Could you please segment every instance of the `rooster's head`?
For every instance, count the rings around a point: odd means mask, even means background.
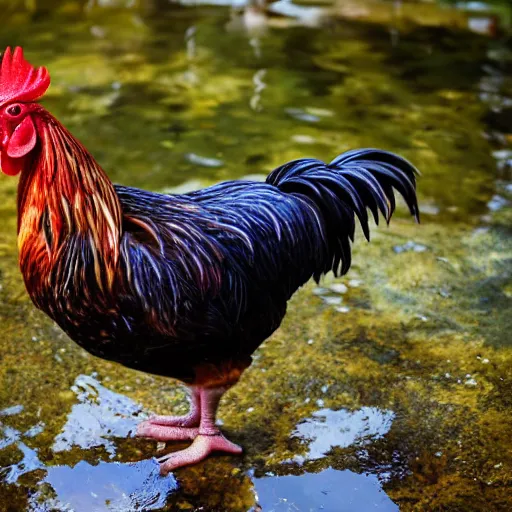
[[[13,53],[9,47],[4,53],[0,69],[0,168],[5,174],[16,175],[23,169],[26,159],[37,145],[38,137],[35,122],[35,114],[43,109],[35,102],[43,96],[50,84],[50,75],[45,67],[36,68],[24,59],[23,50],[18,47]]]

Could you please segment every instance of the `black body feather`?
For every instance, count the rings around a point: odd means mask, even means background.
[[[221,363],[228,359],[248,358],[260,344],[278,328],[285,314],[287,301],[295,291],[312,277],[317,280],[326,272],[347,273],[351,262],[351,242],[354,238],[355,218],[359,219],[365,236],[369,239],[368,208],[377,223],[379,210],[388,222],[395,207],[393,188],[403,196],[412,214],[418,218],[415,185],[416,170],[407,161],[393,154],[372,149],[344,153],[328,165],[318,160],[299,160],[286,164],[272,172],[265,182],[231,181],[184,195],[164,195],[121,186],[115,187],[123,215],[119,268],[112,300],[98,307],[78,312],[76,307],[69,308],[69,299],[46,297],[40,303],[54,302],[48,312],[79,344],[94,354],[145,371],[193,381],[195,367],[202,362]],[[85,254],[87,250],[76,241],[70,251]]]

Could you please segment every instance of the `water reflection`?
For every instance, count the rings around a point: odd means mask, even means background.
[[[48,467],[46,476],[41,483],[42,490],[38,491],[30,500],[32,507],[37,508],[43,504],[48,508],[56,509],[64,511],[69,510],[77,512],[141,512],[161,509],[166,505],[169,495],[178,488],[175,479],[171,476],[164,478],[160,476],[158,463],[154,460],[147,460],[136,463],[116,463],[100,462],[96,465],[92,465],[84,461],[80,462],[73,467],[65,466]],[[47,486],[51,486],[51,491]]]
[[[322,510],[329,512],[360,512],[364,511],[395,512],[399,510],[398,506],[385,494],[378,479],[372,475],[357,474],[349,470],[340,471],[330,468],[318,473],[312,473],[299,476],[272,476],[254,480],[259,504],[263,512],[292,512]]]
[[[113,438],[125,438],[135,431],[137,425],[141,420],[141,407],[128,398],[112,391],[103,386],[94,377],[83,375],[79,375],[71,389],[77,395],[78,403],[73,406],[71,411],[62,430],[55,439],[52,448],[55,452],[65,451],[77,447],[85,449],[102,446],[111,457],[115,456],[116,448]]]
[[[12,428],[7,426],[2,426],[0,423],[1,432],[0,445],[0,449],[6,448],[11,445],[19,439],[20,433],[16,430]]]
[[[16,444],[18,449],[22,454],[22,459],[21,461],[6,468],[2,472],[5,483],[10,484],[15,484],[21,476],[32,471],[43,468],[44,464],[39,459],[37,450],[31,448],[22,442]]]
[[[293,435],[298,436],[308,442],[308,451],[305,457],[297,455],[293,461],[300,462],[307,460],[314,460],[322,458],[334,447],[347,447],[353,444],[363,445],[385,435],[390,429],[395,416],[392,411],[381,410],[374,407],[364,407],[359,410],[353,411],[343,409],[338,411],[323,409],[317,411],[309,418],[298,425]]]
[[[48,465],[40,460],[38,449],[30,447],[20,439],[34,438],[44,431],[44,424],[38,423],[22,434],[13,427],[3,426],[0,449],[14,445],[21,454],[21,460],[2,470],[1,477],[6,484],[19,484],[20,477],[36,470],[43,470],[44,478],[38,481],[29,503],[36,510],[73,510],[77,512],[128,511],[156,510],[164,506],[169,496],[177,487],[174,477],[160,478],[158,463],[154,459],[131,463],[97,461],[94,465],[82,460],[75,465]],[[55,438],[52,447],[53,452],[71,452],[79,448],[85,450],[102,446],[112,459],[117,453],[115,438],[127,438],[140,420],[141,407],[128,398],[105,387],[93,376],[79,375],[71,389],[79,402],[73,406],[61,431]],[[22,412],[22,408],[14,406],[1,411],[0,416],[14,416]]]

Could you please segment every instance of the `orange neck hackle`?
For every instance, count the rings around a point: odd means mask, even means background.
[[[18,242],[20,253],[20,264],[28,285],[42,285],[41,277],[50,279],[50,272],[58,259],[62,261],[62,249],[69,236],[77,237],[91,256],[98,289],[102,292],[112,289],[118,265],[121,233],[121,208],[113,185],[99,165],[79,141],[72,136],[52,115],[42,109],[35,119],[39,142],[28,167],[22,171],[18,191]],[[61,264],[81,266],[81,262],[68,260]],[[74,257],[80,258],[80,250]]]

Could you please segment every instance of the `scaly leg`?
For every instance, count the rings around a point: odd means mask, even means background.
[[[197,436],[191,446],[183,450],[171,453],[159,459],[160,464],[160,473],[164,475],[180,467],[197,463],[201,461],[214,451],[218,451],[236,454],[242,453],[242,448],[226,439],[215,424],[216,415],[220,399],[227,389],[226,387],[219,387],[217,388],[200,388],[200,400],[201,414],[200,423]]]
[[[196,387],[190,387],[190,409],[189,413],[183,416],[154,416],[138,425],[136,435],[138,437],[143,437],[153,439],[159,441],[186,440],[193,439],[197,436],[201,413],[200,404],[200,390]]]

